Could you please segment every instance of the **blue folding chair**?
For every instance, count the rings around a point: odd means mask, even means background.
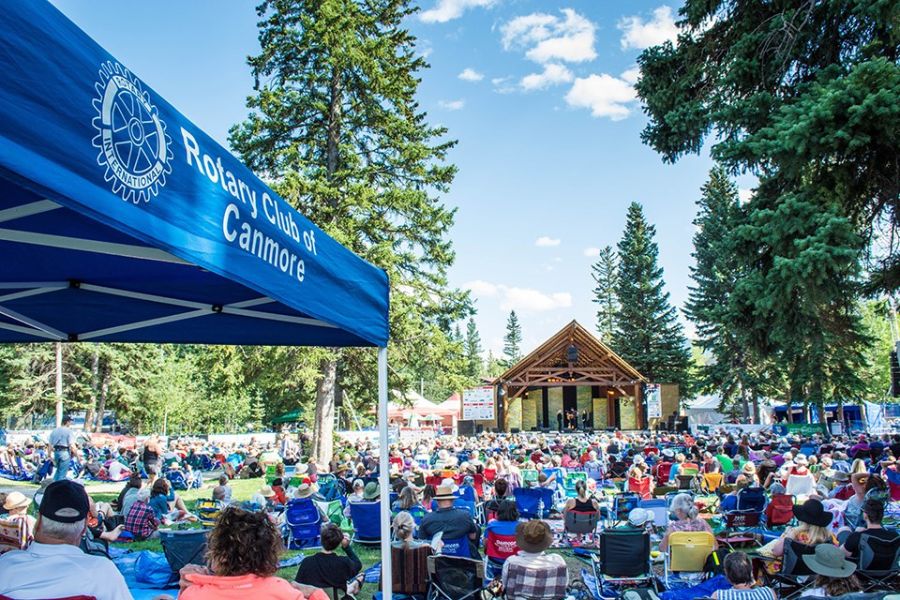
[[[469,541],[466,537],[450,539],[442,538],[443,545],[441,549],[440,554],[447,556],[453,556],[465,558],[472,558],[471,547]]]
[[[185,490],[189,489],[188,482],[183,472],[176,470],[169,470],[165,472],[165,477],[170,483],[173,489],[178,490]]]
[[[350,513],[353,529],[353,536],[352,541],[362,544],[381,544],[380,502],[350,502]]]
[[[287,533],[287,549],[293,549],[311,548],[320,546],[321,515],[313,500],[306,498],[300,499],[291,499],[285,509],[285,514]]]
[[[529,519],[534,518],[543,518],[548,515],[553,508],[554,490],[547,488],[515,488],[514,495],[516,504],[520,517]]]
[[[654,516],[654,527],[659,528],[665,528],[668,524],[668,508],[665,499],[661,498],[648,499],[641,500],[639,506],[652,512]]]

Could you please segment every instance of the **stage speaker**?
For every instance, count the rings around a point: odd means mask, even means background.
[[[484,431],[484,427],[482,424],[478,424],[476,427],[476,433],[478,434],[482,434]]]
[[[520,433],[520,428],[511,428],[510,431],[511,434],[516,434]]]
[[[458,420],[457,423],[457,429],[458,435],[474,435],[475,431],[475,422],[472,420]]]
[[[550,429],[547,427],[543,427],[542,426],[541,431],[544,434],[548,434],[550,433]]]

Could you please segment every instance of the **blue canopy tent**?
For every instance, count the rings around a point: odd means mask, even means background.
[[[212,140],[48,3],[37,1],[6,4],[0,24],[0,223],[0,342],[132,342],[378,347],[382,498],[389,497],[387,455],[387,360],[389,288],[386,274],[340,245],[283,200],[221,146]],[[382,550],[386,598],[390,598],[389,546]],[[389,506],[382,504],[383,539],[389,539]]]

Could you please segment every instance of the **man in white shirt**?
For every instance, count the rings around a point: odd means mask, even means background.
[[[43,494],[35,527],[33,543],[25,550],[13,550],[0,556],[0,594],[21,600],[30,600],[67,597],[75,595],[93,596],[98,600],[133,600],[121,574],[111,561],[103,557],[89,555],[82,552],[79,545],[86,528],[86,519],[89,509],[89,499],[83,486],[71,480],[61,480],[50,484]]]

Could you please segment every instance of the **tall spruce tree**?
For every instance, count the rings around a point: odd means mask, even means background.
[[[638,59],[642,73],[636,88],[650,118],[641,138],[671,162],[686,154],[700,152],[708,135],[714,139],[710,152],[730,170],[748,170],[780,180],[779,187],[757,190],[756,198],[764,202],[769,191],[780,197],[779,189],[802,191],[814,207],[848,219],[867,248],[873,287],[893,290],[900,286],[900,256],[897,232],[900,221],[900,168],[896,159],[900,136],[900,2],[879,0],[786,0],[770,2],[687,0],[680,9],[678,41],[647,48]],[[820,197],[807,193],[820,186],[832,192]],[[818,275],[811,271],[807,277],[812,281]]]
[[[748,398],[753,398],[753,414],[755,422],[759,422],[758,397],[766,383],[763,377],[765,363],[754,351],[740,329],[735,327],[732,300],[736,287],[746,270],[735,249],[734,232],[742,223],[743,218],[737,187],[720,165],[711,170],[698,201],[698,213],[693,223],[697,227],[693,240],[695,265],[690,268],[694,285],[689,287],[689,298],[684,311],[696,327],[696,343],[708,359],[697,370],[700,388],[706,392],[719,394],[722,399],[720,409],[723,413],[733,413],[735,404],[739,403],[745,421],[750,414]]]
[[[598,304],[596,327],[602,341],[607,344],[612,343],[619,307],[616,292],[618,285],[618,260],[615,252],[611,246],[606,246],[601,250],[597,261],[592,267],[592,277],[596,285],[593,291],[594,295],[593,302]]]
[[[482,375],[481,340],[474,318],[470,318],[467,323],[464,351],[466,364],[466,373],[473,383]]]
[[[435,196],[447,190],[457,169],[446,162],[447,152],[455,142],[445,140],[446,129],[429,125],[415,98],[422,71],[428,66],[415,50],[415,39],[402,24],[416,9],[406,0],[267,0],[258,5],[260,53],[248,59],[256,84],[256,93],[248,99],[249,119],[231,130],[231,143],[248,165],[271,178],[277,192],[343,244],[388,272],[392,288],[391,316],[392,362],[402,364],[411,354],[425,354],[431,363],[442,364],[451,322],[465,316],[469,302],[464,294],[447,286],[446,272],[455,257],[448,234],[455,213],[441,204]],[[373,386],[364,373],[374,373],[372,352],[334,350],[318,359],[319,375],[312,454],[325,462],[332,456],[335,387],[339,361],[348,379],[341,387],[355,386],[357,395],[374,399]],[[395,381],[409,370],[392,371],[392,386],[404,387],[412,381]]]
[[[655,227],[646,222],[640,203],[632,203],[628,209],[626,227],[622,238],[618,245],[619,265],[619,278],[616,290],[620,308],[618,320],[613,339],[613,349],[652,382],[680,384],[683,396],[690,394],[690,351],[675,309],[669,302],[669,294],[664,290],[663,271],[657,264],[658,249],[654,240]]]
[[[522,330],[519,320],[514,310],[511,310],[507,320],[506,331],[504,338],[504,363],[507,368],[518,362],[522,356],[521,352]]]

